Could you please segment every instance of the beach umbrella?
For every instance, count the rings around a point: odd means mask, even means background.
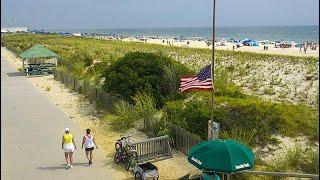
[[[189,162],[198,168],[204,171],[214,172],[221,173],[235,173],[240,171],[249,169],[253,168],[254,164],[254,155],[252,151],[247,147],[243,144],[237,141],[231,140],[221,140],[212,140],[204,141],[192,147],[189,152],[188,159]]]

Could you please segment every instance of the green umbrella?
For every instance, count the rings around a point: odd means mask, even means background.
[[[204,171],[208,171],[226,173],[233,173],[247,169],[251,169],[254,165],[254,155],[252,151],[247,147],[241,143],[237,141],[231,140],[211,140],[207,141],[204,141],[192,147],[189,152],[188,159],[189,162],[198,168]]]

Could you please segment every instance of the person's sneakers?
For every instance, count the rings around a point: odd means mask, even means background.
[[[93,164],[92,163],[91,159],[90,161],[89,159],[89,165]]]
[[[70,165],[70,168],[73,168],[73,165]]]
[[[70,168],[70,164],[67,164],[66,169],[69,169]]]

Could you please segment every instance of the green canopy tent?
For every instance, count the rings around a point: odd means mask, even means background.
[[[42,45],[36,45],[18,55],[23,59],[23,67],[26,71],[28,76],[28,71],[30,68],[30,66],[28,65],[35,64],[39,66],[42,65],[42,67],[46,67],[46,66],[50,67],[58,65],[57,64],[57,59],[58,55],[55,53],[46,48]]]

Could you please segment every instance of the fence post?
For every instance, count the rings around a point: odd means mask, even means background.
[[[73,91],[76,91],[76,84],[75,86],[76,80],[74,79],[76,79],[75,75],[73,78]]]

